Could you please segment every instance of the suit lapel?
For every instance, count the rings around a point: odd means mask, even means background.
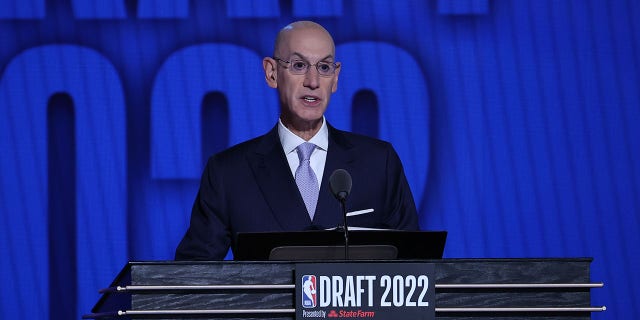
[[[276,127],[260,139],[259,144],[254,153],[248,155],[248,161],[258,185],[261,190],[266,201],[271,209],[274,216],[283,230],[301,230],[307,227],[311,222],[306,210],[304,203],[296,185],[280,143]]]
[[[353,146],[341,131],[337,130],[331,126],[328,126],[329,130],[329,144],[325,166],[323,176],[323,180],[321,184],[316,213],[314,217],[314,223],[327,228],[334,227],[337,221],[342,221],[342,213],[339,203],[331,193],[329,179],[332,173],[337,169],[344,169],[349,172],[353,172],[354,159]]]

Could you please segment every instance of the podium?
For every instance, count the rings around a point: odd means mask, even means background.
[[[107,289],[101,290],[103,295],[85,319],[138,319],[142,318],[169,319],[295,319],[295,278],[296,262],[253,261],[223,261],[189,262],[164,261],[160,262],[131,262],[126,265]],[[592,312],[604,311],[606,307],[591,307],[590,289],[602,287],[603,283],[592,283],[590,279],[591,258],[574,258],[546,259],[476,259],[400,260],[383,261],[391,268],[395,265],[409,262],[416,263],[433,264],[435,272],[435,319],[590,319]],[[343,261],[347,263],[371,263],[371,261]]]

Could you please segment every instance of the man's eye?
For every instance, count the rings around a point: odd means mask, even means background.
[[[296,70],[305,70],[307,68],[307,64],[305,62],[299,61],[295,61],[293,62],[292,63],[292,68]]]
[[[318,66],[318,70],[321,72],[330,72],[331,68],[331,65],[327,63],[319,63]]]

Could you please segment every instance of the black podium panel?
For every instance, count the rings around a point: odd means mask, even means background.
[[[295,319],[294,277],[296,264],[292,262],[247,262],[229,261],[207,262],[169,262],[131,262],[125,267],[86,318],[103,318],[132,319],[143,318],[168,319]],[[447,259],[422,261],[435,265],[436,319],[590,319],[591,312],[604,310],[604,307],[590,307],[590,290],[603,285],[590,283],[590,258],[572,259]],[[404,261],[388,261],[390,268]],[[349,261],[349,263],[369,263],[366,261]]]

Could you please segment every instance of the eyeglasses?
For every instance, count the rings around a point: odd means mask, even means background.
[[[331,62],[320,61],[315,64],[311,64],[306,61],[302,60],[294,60],[288,61],[277,57],[273,57],[274,60],[287,64],[290,64],[288,68],[290,73],[296,75],[302,75],[306,74],[311,66],[315,66],[316,70],[317,70],[319,75],[325,77],[329,77],[334,75],[336,70],[339,66],[337,63]]]

